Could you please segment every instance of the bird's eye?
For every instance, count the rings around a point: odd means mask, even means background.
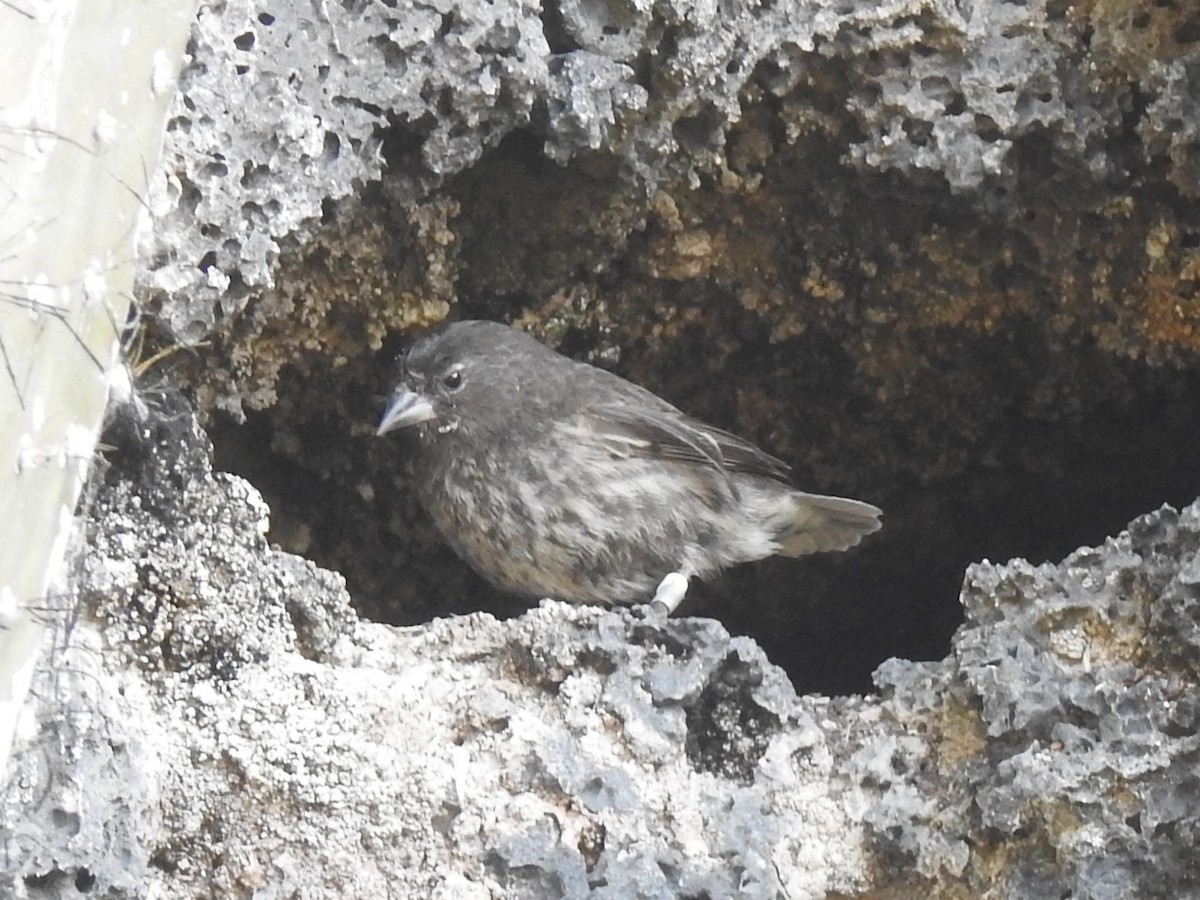
[[[460,369],[456,368],[443,375],[442,382],[445,387],[450,390],[457,390],[463,385],[463,377]]]

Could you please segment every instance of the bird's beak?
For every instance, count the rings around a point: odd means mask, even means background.
[[[416,425],[436,419],[437,415],[432,404],[428,398],[403,386],[395,392],[382,417],[376,432],[377,436]]]

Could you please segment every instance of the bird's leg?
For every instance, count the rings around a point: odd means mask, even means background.
[[[686,594],[688,586],[688,576],[682,572],[670,572],[660,583],[652,600],[651,605],[665,610],[666,615],[672,614],[677,608]]]

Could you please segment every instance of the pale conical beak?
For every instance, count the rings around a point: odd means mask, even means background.
[[[376,432],[377,436],[416,425],[436,419],[437,415],[429,398],[401,386],[392,397],[382,417]]]

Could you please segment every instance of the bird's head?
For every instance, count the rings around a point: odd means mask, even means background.
[[[376,432],[378,436],[417,427],[423,440],[436,440],[457,434],[460,430],[485,431],[502,424],[520,401],[523,387],[522,381],[530,358],[554,354],[531,337],[502,324],[484,321],[465,321],[452,324],[420,340],[412,346],[404,357],[402,378],[384,412]]]

